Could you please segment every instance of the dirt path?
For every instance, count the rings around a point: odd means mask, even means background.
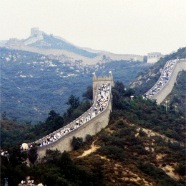
[[[100,148],[100,146],[96,146],[95,144],[96,140],[92,142],[90,149],[84,151],[82,155],[81,155],[76,158],[81,158],[86,156],[96,151],[98,151],[96,150]]]
[[[172,178],[176,180],[179,180],[180,178],[178,174],[175,174],[174,170],[175,171],[174,167],[170,165],[166,165],[165,167],[160,167],[164,172]]]

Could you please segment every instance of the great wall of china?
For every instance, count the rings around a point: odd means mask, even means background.
[[[107,105],[103,111],[99,113],[94,117],[93,117],[77,128],[69,132],[54,142],[44,146],[40,147],[38,147],[38,154],[39,158],[44,156],[47,149],[56,150],[56,149],[62,152],[66,151],[70,151],[72,150],[72,146],[71,144],[73,137],[79,137],[83,138],[84,141],[87,135],[94,135],[101,131],[101,129],[105,128],[108,124],[109,122],[109,118],[112,107],[111,87],[115,86],[111,72],[108,77],[96,77],[94,73],[93,82],[93,88],[94,102],[91,108],[86,112],[78,118],[63,128],[74,126],[79,119],[83,117],[85,118],[91,111],[95,105],[97,101],[98,94],[97,94],[99,86],[105,84],[109,84],[109,97]],[[38,140],[34,143],[40,143],[43,139],[43,138]],[[52,132],[55,133],[61,130],[62,128],[57,131]]]
[[[68,127],[69,128],[76,125],[77,124],[76,122],[80,120],[80,118],[85,117],[90,114],[91,110],[95,107],[97,100],[99,89],[99,87],[105,85],[105,84],[109,85],[109,93],[108,97],[107,104],[104,109],[93,117],[90,117],[90,119],[77,127],[78,128],[73,128],[73,130],[67,133],[55,141],[46,145],[40,146],[38,146],[38,154],[39,158],[43,157],[45,154],[47,149],[56,150],[56,149],[62,152],[66,151],[70,151],[72,150],[72,146],[71,144],[73,137],[79,137],[83,138],[84,141],[87,135],[95,135],[108,125],[109,121],[110,113],[112,110],[112,102],[111,89],[114,85],[113,77],[111,72],[108,73],[110,73],[108,77],[97,77],[94,73],[93,80],[93,92],[94,102],[91,108],[86,112],[78,118],[69,124],[56,131],[49,135],[51,136],[55,134],[61,130]],[[153,96],[147,98],[156,100],[159,105],[166,97],[171,91],[176,81],[177,76],[180,71],[185,70],[186,70],[186,59],[179,59],[181,60],[176,60],[176,63],[172,67],[169,79],[162,87],[160,91],[159,89]],[[45,139],[48,137],[46,136],[44,137],[34,142],[34,143],[39,144]],[[156,86],[157,82],[146,94],[152,89]],[[165,69],[166,65],[165,65],[163,70],[162,71]]]
[[[175,62],[175,64],[174,64],[171,72],[167,82],[162,86],[162,88],[149,97],[146,97],[150,99],[156,100],[157,104],[161,104],[164,100],[171,92],[173,88],[175,83],[176,83],[177,76],[180,71],[185,70],[186,70],[186,59],[184,58],[185,59],[180,59],[174,60]],[[160,76],[160,78],[156,83],[146,94],[147,95],[151,91],[157,87],[158,87],[158,83],[163,80],[159,80],[162,78]],[[165,65],[163,71],[162,69],[162,73],[166,67],[166,65]],[[167,64],[169,61],[166,63]]]

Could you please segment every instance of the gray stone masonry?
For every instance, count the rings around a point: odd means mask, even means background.
[[[67,134],[60,139],[48,145],[41,147],[38,148],[38,154],[39,158],[45,156],[45,153],[47,149],[56,150],[56,149],[60,151],[61,152],[67,151],[71,151],[72,149],[71,143],[74,136],[75,137],[81,137],[84,141],[88,134],[91,135],[95,135],[108,125],[109,121],[110,114],[112,107],[112,98],[110,95],[110,101],[109,99],[108,105],[104,111],[75,130],[72,131]],[[93,94],[95,97],[96,93],[96,88],[98,84],[106,83],[110,83],[112,87],[113,86],[114,86],[113,78],[111,72],[109,77],[96,77],[94,74],[93,81]]]

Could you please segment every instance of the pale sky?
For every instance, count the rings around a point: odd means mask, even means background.
[[[186,46],[186,0],[0,0],[0,40],[7,40],[10,38],[16,38],[20,39],[27,38],[30,34],[30,29],[33,27],[39,27],[40,29],[48,34],[53,34],[62,37],[68,41],[78,46],[124,54],[138,54],[145,55],[149,52],[159,52],[166,54]]]

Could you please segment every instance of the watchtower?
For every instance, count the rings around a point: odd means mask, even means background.
[[[113,88],[114,84],[112,73],[113,72],[109,71],[109,76],[107,76],[97,77],[94,71],[93,76],[93,98],[95,98],[97,87],[98,84],[109,83],[110,83]]]

